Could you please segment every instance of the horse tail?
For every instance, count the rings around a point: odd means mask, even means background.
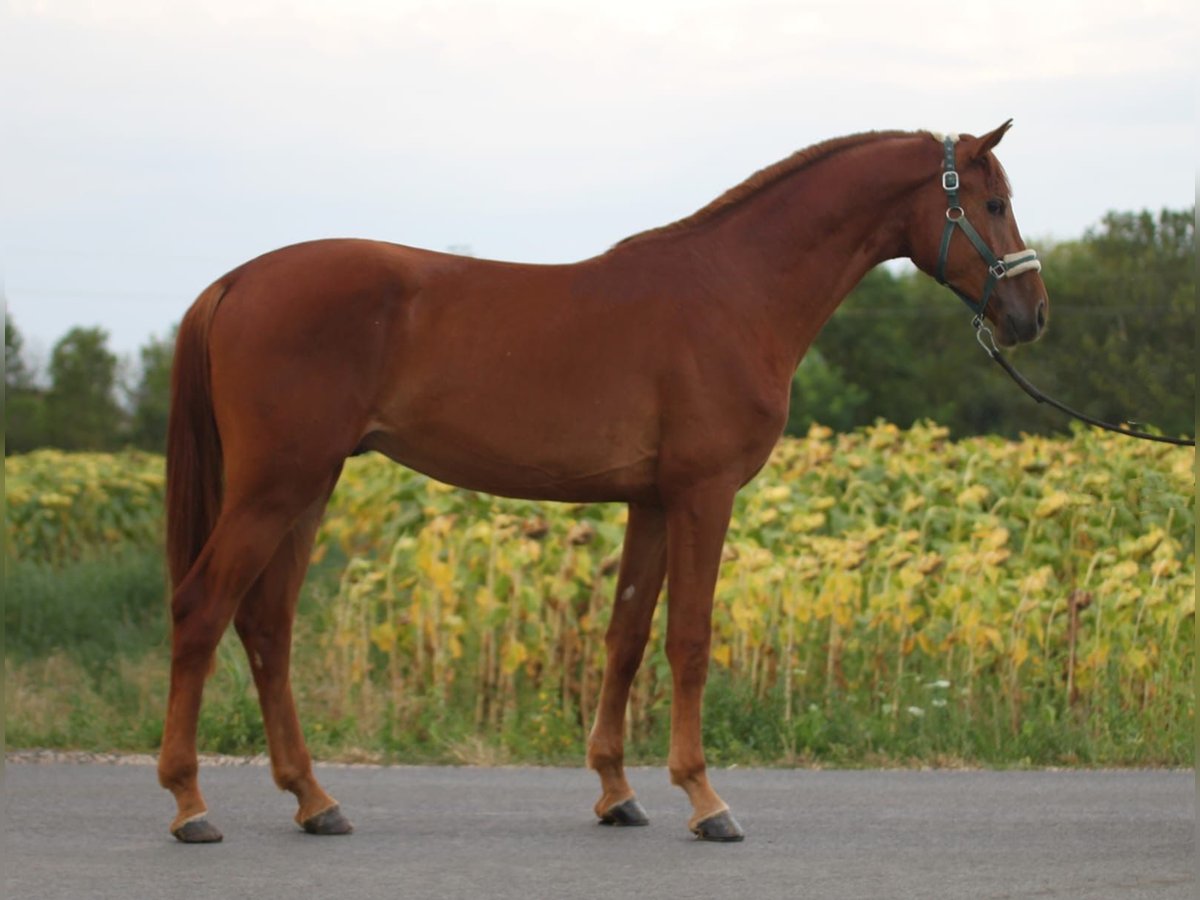
[[[172,588],[177,590],[199,556],[213,529],[221,507],[223,482],[223,453],[212,401],[209,354],[209,336],[212,318],[229,285],[219,280],[203,291],[184,316],[178,331],[172,368],[166,468],[166,537],[168,570]]]

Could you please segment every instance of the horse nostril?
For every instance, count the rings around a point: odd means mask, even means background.
[[[1037,327],[1039,331],[1045,328],[1046,320],[1046,303],[1045,298],[1039,301],[1036,310],[1036,317]]]

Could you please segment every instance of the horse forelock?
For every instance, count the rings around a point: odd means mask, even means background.
[[[618,242],[617,246],[643,239],[677,232],[706,222],[783,179],[835,154],[868,143],[895,138],[915,136],[913,132],[895,130],[866,132],[835,138],[810,146],[758,171],[744,181],[730,189],[691,215],[671,223],[633,234]]]

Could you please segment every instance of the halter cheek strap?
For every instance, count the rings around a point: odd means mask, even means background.
[[[992,294],[1000,280],[1028,272],[1042,270],[1035,251],[1029,248],[998,257],[967,219],[958,197],[960,181],[955,165],[955,136],[950,135],[943,138],[944,156],[941,187],[946,191],[948,205],[936,270],[936,280],[954,291],[975,314],[977,322],[981,323]],[[947,282],[945,274],[951,240],[956,230],[961,230],[988,265],[988,274],[979,300]]]

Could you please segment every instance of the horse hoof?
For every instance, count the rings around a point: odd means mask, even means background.
[[[339,805],[335,805],[301,822],[303,828],[307,833],[317,835],[341,835],[353,833],[353,824],[341,813]]]
[[[600,824],[612,826],[643,826],[648,825],[649,821],[645,810],[637,799],[632,797],[609,808],[600,818]]]
[[[204,817],[189,820],[172,830],[172,834],[182,843],[214,843],[223,841],[223,834]]]
[[[719,842],[739,842],[744,840],[745,834],[741,827],[728,810],[724,810],[719,813],[701,821],[691,828],[692,832],[701,840]]]

